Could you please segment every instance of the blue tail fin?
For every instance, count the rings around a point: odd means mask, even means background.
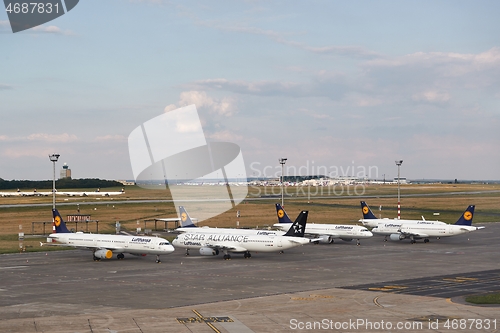
[[[70,232],[67,228],[64,221],[63,220],[57,209],[53,209],[53,233],[70,233]]]
[[[371,210],[366,203],[367,202],[361,201],[361,206],[363,215],[363,219],[377,219],[377,217],[373,214]]]
[[[279,223],[292,223],[292,221],[288,216],[283,207],[278,203],[276,205],[276,209]]]
[[[468,207],[462,215],[455,224],[456,225],[472,226],[472,222],[475,206],[475,205],[469,205]]]
[[[196,227],[186,210],[183,206],[179,206],[179,210],[181,218],[181,227]]]
[[[305,229],[308,215],[308,211],[301,211],[294,222],[293,223],[290,228],[284,236],[304,237]]]

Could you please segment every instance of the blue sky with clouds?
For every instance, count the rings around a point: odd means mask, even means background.
[[[42,26],[12,34],[5,11],[0,14],[0,110],[0,179],[51,179],[52,166],[47,156],[54,152],[61,154],[60,164],[68,162],[75,178],[133,179],[126,138],[134,128],[163,112],[194,103],[197,107],[208,141],[232,141],[241,147],[249,176],[261,176],[266,165],[268,176],[279,174],[278,157],[288,157],[287,167],[309,173],[320,167],[334,173],[361,174],[370,169],[369,176],[393,178],[398,173],[394,160],[403,159],[402,175],[412,179],[432,178],[461,179],[500,179],[500,24],[498,18],[500,3],[489,1],[241,1],[83,0],[67,14]]]

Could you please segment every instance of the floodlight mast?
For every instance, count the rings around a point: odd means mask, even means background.
[[[283,176],[284,172],[284,164],[286,163],[287,159],[288,158],[279,158],[279,162],[281,165],[281,202],[281,206],[284,207],[284,180]]]
[[[53,204],[53,211],[55,208],[55,197],[56,193],[55,184],[55,165],[58,160],[58,159],[60,156],[60,154],[51,154],[53,155],[49,155],[49,159],[53,162],[53,186],[52,190]]]
[[[400,211],[401,207],[400,202],[400,168],[403,162],[403,160],[396,160],[395,162],[398,167],[398,177],[397,181],[398,187],[398,220],[400,219],[400,215],[401,215]]]

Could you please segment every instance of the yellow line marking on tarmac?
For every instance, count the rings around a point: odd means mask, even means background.
[[[221,333],[221,331],[216,328],[212,323],[205,321],[205,322],[213,331],[217,333]],[[201,319],[205,318],[196,310],[191,310]]]
[[[406,286],[402,286],[391,285],[387,286],[381,287],[376,287],[368,288],[368,290],[373,291],[382,291],[387,292],[400,290],[409,288]]]

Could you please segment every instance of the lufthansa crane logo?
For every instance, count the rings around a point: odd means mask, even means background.
[[[54,223],[56,227],[59,227],[61,223],[61,218],[58,216],[57,215],[54,219]]]
[[[368,214],[369,210],[367,206],[364,206],[363,208],[363,212],[364,214]]]
[[[466,211],[464,214],[464,219],[468,221],[471,220],[473,215],[472,214],[470,211]]]
[[[181,215],[181,219],[184,223],[187,219],[187,215],[184,211]]]
[[[279,211],[278,209],[278,216],[279,218],[283,218],[284,214],[284,212],[281,208]]]

